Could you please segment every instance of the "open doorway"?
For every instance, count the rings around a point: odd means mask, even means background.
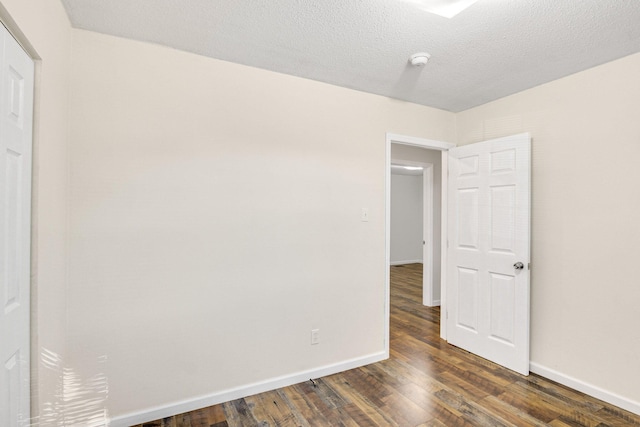
[[[389,337],[389,315],[391,236],[390,232],[391,226],[391,170],[392,158],[397,161],[414,162],[420,162],[432,165],[434,184],[437,177],[439,182],[437,195],[434,186],[433,199],[440,202],[440,209],[429,208],[435,218],[437,215],[439,223],[432,225],[433,235],[439,234],[439,241],[432,240],[433,249],[431,255],[435,254],[437,247],[439,254],[438,259],[432,258],[432,265],[437,265],[439,272],[439,280],[433,280],[431,285],[432,297],[435,302],[437,294],[435,290],[439,291],[441,308],[446,311],[446,286],[441,285],[446,282],[446,277],[447,208],[447,192],[441,190],[447,188],[447,174],[442,172],[447,170],[448,165],[447,151],[456,144],[389,133],[386,136],[386,159],[385,166],[386,170],[385,211],[386,222],[385,226],[386,292],[387,297],[386,306],[387,319],[385,336]],[[442,339],[447,339],[446,322],[441,322],[440,334]],[[421,154],[432,156],[428,159],[419,160]],[[439,163],[439,170],[435,171],[435,163]],[[431,272],[435,271],[436,267],[432,267]]]
[[[423,264],[423,304],[427,306],[440,306],[441,284],[441,274],[440,270],[441,258],[441,174],[442,168],[441,155],[439,151],[400,144],[391,143],[390,188],[390,265],[418,263]]]
[[[403,150],[410,147],[397,146],[393,144],[392,149],[390,191],[390,266],[417,264],[421,264],[422,288],[422,301],[424,306],[438,306],[440,302],[440,294],[438,285],[440,281],[439,260],[440,262],[439,245],[439,216],[436,211],[439,207],[439,200],[434,200],[435,183],[434,178],[434,171],[440,164],[439,159],[434,163],[427,163],[422,161],[406,160],[411,157],[425,160],[427,156],[416,156]]]

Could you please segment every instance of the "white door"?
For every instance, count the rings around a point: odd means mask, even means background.
[[[447,337],[450,343],[525,375],[529,374],[529,323],[530,201],[530,138],[528,133],[454,148],[449,151],[449,224],[447,320]]]
[[[29,425],[30,411],[30,228],[32,125],[34,63],[21,48],[4,27],[0,25],[0,234],[0,361],[0,425],[9,427]]]

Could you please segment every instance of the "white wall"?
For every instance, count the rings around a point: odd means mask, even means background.
[[[441,280],[441,212],[442,186],[441,180],[442,170],[441,151],[425,149],[395,143],[391,145],[391,159],[402,161],[428,163],[433,164],[433,216],[434,236],[433,249],[434,253],[433,268],[434,272],[433,283],[436,284],[433,289],[433,298],[435,302],[441,299],[441,289],[438,285]],[[443,139],[442,142],[453,142],[453,139]]]
[[[423,175],[408,175],[391,173],[390,214],[390,264],[395,265],[419,262],[423,262]]]
[[[67,142],[69,74],[71,47],[71,29],[66,15],[59,1],[41,0],[0,0],[0,17],[9,29],[16,34],[21,42],[30,45],[30,54],[39,58],[36,65],[33,174],[32,279],[32,419],[40,426],[58,426],[61,419],[60,408],[61,403],[62,371],[66,358],[65,351],[67,233]]]
[[[640,345],[638,305],[640,298],[637,271],[640,236],[640,170],[637,163],[640,156],[640,54],[636,54],[458,114],[459,143],[463,144],[526,131],[532,134],[533,179],[532,184],[532,276],[531,359],[536,371],[575,379],[578,384],[618,395],[623,403],[634,402],[636,411],[640,410]]]
[[[437,139],[454,138],[454,117],[451,113],[150,45],[78,30],[74,32],[71,162],[71,227],[69,303],[69,347],[74,368],[84,376],[102,369],[109,382],[109,415],[117,417],[250,384],[384,352],[385,297],[384,208],[385,133],[389,131]],[[319,327],[321,344],[310,346],[310,329]],[[362,206],[370,209],[370,222],[359,220]]]

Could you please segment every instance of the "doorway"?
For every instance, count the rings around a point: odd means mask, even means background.
[[[439,197],[434,197],[434,193],[440,194],[440,179],[434,185],[434,170],[440,169],[440,158],[435,158],[432,153],[416,148],[399,146],[394,144],[391,149],[390,226],[390,265],[422,264],[422,297],[423,305],[432,307],[440,305],[440,265],[439,229],[440,219],[438,211],[440,203]],[[427,163],[421,160],[430,160],[435,163]],[[406,160],[408,159],[417,159],[422,161]],[[415,154],[411,150],[417,150]]]
[[[431,149],[441,150],[442,173],[441,220],[441,284],[441,307],[443,318],[440,327],[441,338],[472,352],[518,372],[529,374],[529,331],[530,183],[531,139],[528,133],[470,144],[459,148],[451,144],[391,134],[387,134],[386,245],[387,266],[389,265],[389,213],[390,189],[389,182],[392,146],[396,144]],[[459,340],[460,331],[468,331],[469,342]],[[387,269],[387,295],[389,295],[389,274]],[[447,303],[447,292],[451,297]]]
[[[440,202],[439,210],[431,208],[434,218],[438,216],[439,224],[431,226],[432,230],[440,231],[439,240],[432,239],[433,253],[438,249],[439,257],[434,257],[432,271],[439,270],[439,280],[433,280],[431,288],[433,300],[437,299],[433,290],[437,288],[440,292],[440,304],[446,308],[446,288],[439,285],[445,283],[446,267],[446,262],[447,204],[446,191],[435,191],[436,187],[440,189],[447,188],[447,179],[446,174],[441,172],[447,170],[447,150],[455,146],[455,144],[389,133],[386,136],[386,164],[385,209],[386,222],[385,227],[386,286],[387,308],[385,336],[389,337],[389,316],[390,272],[389,273],[391,238],[390,230],[391,226],[390,216],[391,170],[392,158],[397,161],[404,160],[410,162],[417,162],[414,154],[421,155],[430,155],[428,159],[423,159],[421,163],[433,164],[433,180],[439,179],[439,185],[434,185],[433,199]],[[446,323],[441,321],[441,337],[446,340]],[[439,169],[435,170],[435,163],[439,163]]]

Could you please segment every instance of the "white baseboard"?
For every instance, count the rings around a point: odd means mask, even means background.
[[[427,307],[436,307],[441,305],[440,300],[435,300],[431,302],[425,301],[423,299],[423,305]]]
[[[160,419],[171,416],[218,404],[295,384],[309,380],[319,378],[384,360],[390,356],[384,351],[359,358],[349,360],[342,362],[267,380],[190,399],[171,403],[167,405],[151,408],[141,411],[118,416],[110,420],[109,427],[126,427]]]
[[[591,384],[582,381],[536,363],[530,362],[530,371],[541,376],[549,379],[586,394],[618,407],[634,413],[640,415],[640,403],[616,394]]]
[[[422,259],[418,259],[416,260],[408,260],[394,261],[390,261],[390,265],[392,266],[409,264],[422,263],[423,263],[423,260]]]

